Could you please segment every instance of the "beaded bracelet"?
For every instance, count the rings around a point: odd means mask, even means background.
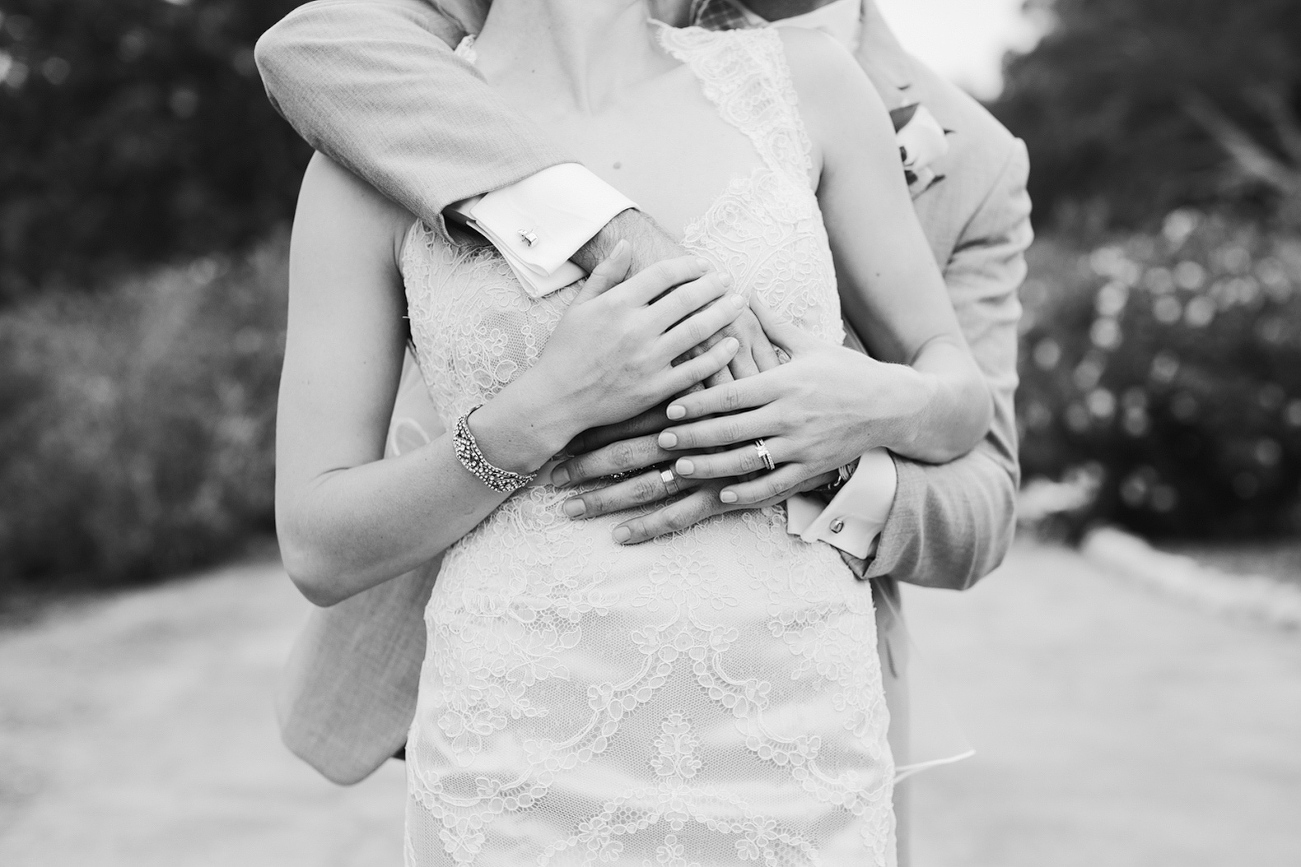
[[[458,419],[455,427],[453,441],[455,453],[463,466],[490,489],[503,494],[510,494],[527,485],[536,477],[536,473],[524,475],[495,466],[482,453],[469,427],[468,417],[483,405],[477,405]]]

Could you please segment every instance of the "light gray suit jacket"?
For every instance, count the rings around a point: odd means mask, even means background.
[[[996,411],[990,434],[971,454],[936,467],[897,458],[898,489],[874,559],[864,567],[881,595],[894,597],[897,581],[963,590],[1000,564],[1015,526],[1014,501],[1019,479],[1014,411],[1019,286],[1026,272],[1023,254],[1031,239],[1025,148],[973,100],[910,58],[895,41],[871,0],[865,0],[860,61],[890,108],[920,100],[951,133],[949,154],[933,166],[943,179],[915,197],[915,205],[970,345],[994,390]],[[308,141],[429,222],[456,201],[513,183],[553,164],[572,161],[508,108],[475,71],[447,50],[463,36],[461,27],[420,0],[318,0],[293,12],[264,35],[257,46],[257,62],[273,103]],[[413,713],[425,639],[422,615],[439,563],[434,563],[328,609],[315,611],[295,647],[277,704],[285,743],[332,781],[349,784],[364,778],[403,745]],[[892,720],[890,740],[898,755],[906,755],[907,714],[900,683],[904,648],[887,605],[878,604],[879,632]],[[421,410],[398,406],[396,414]]]

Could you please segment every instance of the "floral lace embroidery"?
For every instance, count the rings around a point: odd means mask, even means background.
[[[717,864],[759,860],[766,864],[893,863],[892,768],[870,589],[854,581],[834,550],[787,535],[781,508],[731,513],[632,549],[613,545],[609,530],[627,515],[574,523],[559,510],[564,496],[542,480],[516,493],[447,553],[426,614],[429,641],[408,749],[408,865]],[[813,334],[839,343],[843,335],[826,232],[809,184],[808,144],[777,35],[766,30],[726,33],[663,29],[664,47],[692,69],[724,118],[750,136],[765,166],[736,180],[687,231],[686,246],[716,262],[781,316]],[[401,256],[412,334],[422,374],[445,423],[488,399],[536,361],[579,284],[538,299],[529,298],[496,251],[417,223],[408,234]]]

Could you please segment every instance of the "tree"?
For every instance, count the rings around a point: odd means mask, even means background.
[[[237,246],[259,237],[290,216],[308,150],[270,107],[257,77],[252,50],[257,37],[301,0],[2,0],[0,20],[0,302],[12,300],[51,283],[102,283],[105,271]]]
[[[1027,140],[1035,167],[1030,187],[1041,219],[1084,213],[1098,224],[1134,227],[1153,223],[1179,205],[1206,207],[1227,203],[1301,225],[1301,4],[1295,0],[1027,0],[1027,11],[1049,17],[1050,31],[1032,51],[1008,58],[1005,71],[1006,89],[992,109],[1013,131]]]

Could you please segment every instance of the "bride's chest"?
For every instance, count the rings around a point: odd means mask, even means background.
[[[402,267],[412,336],[426,380],[451,392],[445,397],[472,391],[484,399],[536,362],[555,327],[579,289],[580,283],[538,297],[524,288],[505,260],[490,247],[459,242],[420,224],[411,231],[403,248]],[[687,222],[682,241],[685,250],[708,259],[720,270],[730,274],[738,288],[756,296],[782,319],[833,343],[843,339],[835,277],[825,230],[813,195],[784,176],[761,168],[735,178],[711,201],[703,213]]]

